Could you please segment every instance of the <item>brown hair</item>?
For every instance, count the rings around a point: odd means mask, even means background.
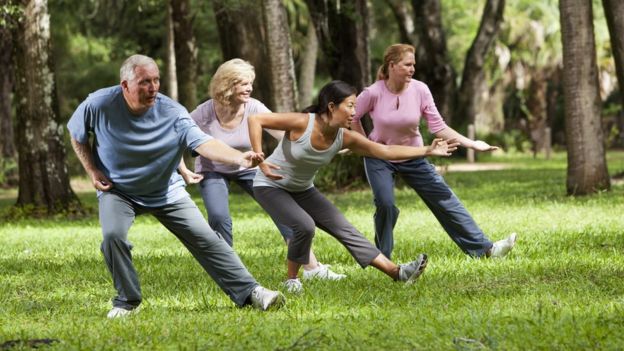
[[[406,53],[410,53],[415,54],[415,50],[414,46],[407,44],[393,44],[386,49],[384,54],[383,65],[378,68],[377,75],[377,80],[384,80],[388,78],[388,68],[390,63],[396,63],[400,61]]]

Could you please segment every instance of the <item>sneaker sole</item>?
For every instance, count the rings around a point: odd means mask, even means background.
[[[419,263],[419,267],[417,271],[409,277],[405,284],[411,284],[415,282],[417,278],[421,276],[424,272],[427,266],[428,262],[428,256],[425,254],[420,254],[418,258]]]

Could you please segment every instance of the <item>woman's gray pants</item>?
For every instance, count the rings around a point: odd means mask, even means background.
[[[314,187],[301,192],[290,192],[279,188],[262,186],[253,188],[256,200],[269,214],[275,222],[284,224],[293,230],[293,239],[289,241],[287,259],[300,264],[308,264],[311,246],[316,227],[320,228],[337,239],[340,243],[344,245],[362,268],[367,267],[381,252],[370,242],[350,223],[346,219],[339,210]]]

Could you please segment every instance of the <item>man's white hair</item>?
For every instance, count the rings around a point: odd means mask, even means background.
[[[151,58],[144,55],[136,54],[127,58],[122,65],[120,69],[120,82],[125,80],[129,81],[135,79],[135,68],[139,66],[144,66],[148,65],[153,64],[157,66],[155,61]]]

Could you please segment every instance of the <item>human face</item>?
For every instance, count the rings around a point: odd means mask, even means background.
[[[353,119],[355,115],[355,111],[356,95],[350,95],[341,102],[338,106],[330,105],[331,118],[330,125],[341,128],[348,128],[351,126]]]
[[[390,63],[389,68],[389,77],[394,80],[398,82],[403,82],[408,83],[410,82],[415,71],[415,56],[410,52],[405,53],[400,61],[395,63]]]
[[[253,90],[253,80],[244,79],[236,84],[234,87],[234,91],[232,97],[232,102],[238,104],[243,104],[249,101],[251,94]]]
[[[160,79],[158,67],[153,64],[147,64],[149,65],[137,66],[134,71],[135,75],[134,79],[121,81],[124,97],[131,112],[136,115],[139,115],[144,113],[155,104],[160,85]]]

